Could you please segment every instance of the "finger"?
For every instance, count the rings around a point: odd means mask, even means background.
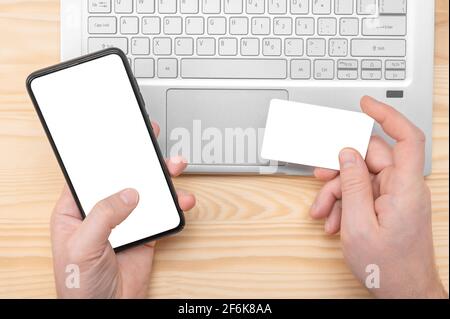
[[[378,174],[370,174],[370,176],[372,183],[372,188],[373,196],[375,200],[381,195],[381,181],[383,177],[384,173],[386,173],[386,171],[383,171]]]
[[[166,164],[170,174],[173,177],[179,176],[185,170],[187,166],[187,162],[184,158],[180,156],[175,156],[177,157],[173,157],[166,160]]]
[[[314,171],[314,176],[318,179],[322,181],[329,181],[333,179],[337,176],[339,172],[335,170],[333,170],[322,168],[315,168]]]
[[[160,133],[160,128],[158,124],[159,123],[157,123],[153,121],[151,122],[152,128],[156,137],[158,137]]]
[[[384,216],[387,213],[392,212],[396,205],[395,194],[394,196],[390,194],[384,194],[379,197],[375,202],[375,210],[378,217],[382,226],[383,222]]]
[[[67,184],[64,185],[62,192],[57,202],[53,211],[54,218],[55,217],[61,215],[73,217],[82,220],[82,217],[78,207],[69,188]]]
[[[140,245],[121,251],[116,254],[119,264],[130,264],[130,260],[134,264],[139,266],[144,271],[150,275],[156,242],[155,240],[150,242],[146,242]],[[140,286],[145,283],[143,283],[141,277],[137,278],[136,277],[134,272],[124,272],[123,275],[125,276],[129,276],[129,278],[122,278],[125,282],[130,283],[136,281],[136,286]],[[143,276],[146,278],[148,276]]]
[[[135,291],[139,291],[145,294],[148,290],[152,268],[152,264],[155,250],[155,241],[147,242],[143,244],[123,250],[116,254],[117,260],[119,265],[119,269],[126,269],[130,270],[130,265],[135,265],[135,270],[121,272],[121,278],[122,282],[126,283],[128,287],[135,287]],[[135,275],[137,270],[139,272],[139,276]]]
[[[76,247],[79,249],[90,249],[103,246],[107,241],[112,229],[118,225],[130,215],[137,205],[139,200],[139,195],[137,191],[133,189],[126,189],[98,202],[87,216],[78,230],[76,236],[81,241],[77,242],[81,245]]]
[[[355,149],[346,148],[341,151],[339,155],[340,167],[340,174],[342,194],[342,228],[349,231],[368,232],[372,231],[377,224],[374,208],[374,200],[372,190],[372,181],[367,167],[361,155]]]
[[[195,205],[196,203],[196,199],[194,195],[178,190],[177,193],[178,198],[178,202],[180,207],[183,211],[188,211],[192,209]]]
[[[380,124],[385,132],[398,142],[393,149],[394,161],[396,167],[410,171],[423,173],[424,157],[425,137],[422,131],[413,124],[404,116],[399,112],[393,108],[372,98],[366,96],[361,99],[361,106],[362,110]]]
[[[310,210],[310,214],[312,218],[317,219],[321,219],[325,218],[330,215],[332,209],[335,202],[341,198],[341,182],[339,176],[334,179],[326,183],[322,188],[317,195],[315,200]]]
[[[372,136],[370,140],[366,157],[366,163],[371,173],[377,174],[387,167],[394,165],[393,158],[392,150],[388,143],[385,140],[378,136]]]
[[[329,234],[335,234],[340,231],[341,217],[341,212],[342,204],[340,200],[339,200],[334,203],[334,204],[330,214],[327,219],[325,223],[325,232]]]

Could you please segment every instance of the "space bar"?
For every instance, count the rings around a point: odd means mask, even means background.
[[[181,78],[218,79],[285,79],[287,76],[287,64],[286,60],[278,59],[201,59],[190,58],[181,60]]]

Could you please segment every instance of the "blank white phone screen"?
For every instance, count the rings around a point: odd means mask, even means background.
[[[114,53],[78,65],[36,78],[31,82],[31,87],[48,128],[84,211],[87,215],[98,201],[126,188],[134,188],[139,192],[140,198],[138,206],[125,221],[115,228],[109,238],[110,242],[114,248],[176,228],[180,223],[180,217],[153,145],[147,128],[121,58]]]

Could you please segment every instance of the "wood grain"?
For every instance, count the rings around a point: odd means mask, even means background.
[[[328,298],[369,297],[368,293],[357,282],[344,264],[338,238],[323,234],[323,223],[310,220],[308,209],[321,184],[311,178],[293,177],[185,176],[176,179],[176,186],[196,193],[198,200],[198,206],[187,215],[187,228],[179,236],[159,241],[149,295],[153,298],[231,297],[242,298],[272,297],[279,298]],[[24,89],[24,80],[31,71],[59,61],[59,1],[0,0],[0,126],[0,297],[19,298],[55,297],[48,221],[54,203],[63,185],[63,178]],[[448,37],[448,0],[437,0],[436,5],[436,40],[435,99],[433,123],[433,173],[427,180],[432,191],[433,209],[433,230],[438,268],[447,290],[449,275],[449,182],[449,170]]]

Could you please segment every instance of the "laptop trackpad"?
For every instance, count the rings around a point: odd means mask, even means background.
[[[170,156],[182,155],[192,164],[256,165],[266,164],[268,163],[260,158],[260,154],[267,114],[271,98],[288,100],[288,92],[284,90],[232,90],[210,89],[172,89],[167,91],[167,152]]]

